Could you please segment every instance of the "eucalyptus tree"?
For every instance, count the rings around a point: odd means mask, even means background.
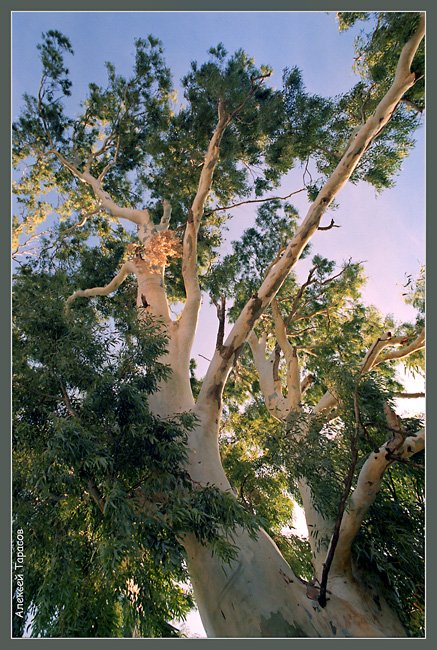
[[[17,517],[36,522],[32,600],[38,634],[72,635],[170,634],[169,621],[191,605],[180,584],[188,576],[208,636],[401,636],[420,632],[420,567],[404,582],[405,562],[390,570],[387,549],[379,549],[368,513],[378,493],[384,506],[390,502],[384,478],[389,476],[406,512],[409,483],[415,482],[419,505],[411,508],[411,521],[421,522],[420,467],[393,475],[394,461],[403,467],[424,448],[424,434],[415,421],[402,422],[393,409],[392,395],[398,390],[392,363],[406,358],[418,365],[425,338],[422,321],[397,327],[360,303],[361,265],[350,261],[337,271],[333,262],[316,255],[307,279],[300,287],[292,271],[321,225],[322,218],[346,182],[368,181],[378,190],[390,186],[411,146],[423,107],[423,16],[419,14],[340,14],[342,29],[361,19],[377,26],[358,43],[360,82],[345,95],[329,99],[307,93],[298,69],[285,69],[282,89],[269,88],[270,68],[256,65],[242,50],[229,56],[222,45],[212,48],[206,64],[194,63],[182,81],[185,103],[177,108],[160,41],[152,37],[137,40],[133,76],[125,78],[109,63],[107,87],[91,83],[80,112],[69,117],[71,86],[64,58],[73,51],[69,39],[56,31],[48,31],[39,47],[43,72],[37,96],[25,95],[23,111],[13,127],[17,201],[22,211],[13,223],[15,258],[53,212],[62,218],[54,236],[45,237],[39,262],[24,262],[17,275],[16,412]],[[214,354],[203,381],[194,378],[191,354],[204,289],[216,304],[219,323]],[[256,224],[221,262],[216,259],[221,227],[234,205],[243,202],[261,203]],[[320,180],[305,187],[311,204],[302,221],[287,197],[270,196],[284,175],[296,164],[315,165]],[[310,532],[308,545],[283,541],[279,528],[290,515],[290,492],[302,503]],[[72,547],[61,563],[72,571],[55,593],[48,555],[60,562],[67,539]],[[232,298],[230,334],[225,338],[226,298]],[[415,531],[413,551],[420,566],[421,536]],[[58,527],[59,539],[44,528],[44,517]],[[67,602],[73,591],[75,607],[69,614]],[[403,588],[409,600],[401,607]]]

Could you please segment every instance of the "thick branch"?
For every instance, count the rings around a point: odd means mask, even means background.
[[[153,225],[151,221],[150,215],[147,209],[142,210],[133,208],[121,207],[114,202],[108,193],[104,190],[100,181],[87,172],[83,172],[79,177],[82,181],[87,183],[91,186],[96,197],[99,201],[103,209],[109,212],[113,217],[125,219],[136,224],[141,228],[151,229]]]
[[[130,273],[135,273],[135,267],[133,261],[126,261],[123,265],[118,273],[109,284],[104,287],[97,287],[84,290],[77,290],[67,299],[66,304],[67,308],[76,298],[82,297],[105,296],[116,290]]]
[[[257,320],[269,304],[278,291],[307,244],[320,225],[320,221],[327,208],[348,180],[365,152],[376,137],[389,121],[398,104],[407,90],[413,86],[416,80],[415,74],[410,71],[410,65],[416,51],[424,35],[424,17],[422,14],[418,28],[403,48],[399,60],[393,84],[376,108],[375,112],[358,131],[331,176],[320,191],[306,217],[277,263],[271,268],[257,293],[246,304],[229,335],[222,351],[216,351],[203,383],[199,398],[200,402],[216,401],[217,409],[221,409],[221,394],[229,372],[244,343]]]
[[[402,359],[425,347],[425,328],[420,333],[417,338],[413,340],[410,344],[399,349],[394,351],[389,351],[379,357],[377,361],[373,365],[378,365],[384,361],[393,360],[397,360]]]
[[[219,321],[219,325],[217,335],[216,344],[216,348],[219,349],[223,345],[225,329],[226,305],[226,299],[224,295],[221,296],[220,304],[216,303],[215,304],[217,312],[217,316]]]
[[[312,384],[314,382],[315,376],[311,373],[309,373],[309,374],[305,376],[301,383],[301,388],[300,386],[301,394],[302,396],[308,389]]]
[[[221,139],[226,128],[234,118],[241,111],[257,89],[257,82],[262,83],[264,79],[271,73],[251,79],[250,84],[250,90],[240,105],[228,111],[222,98],[218,101],[218,121],[208,146],[202,167],[196,194],[189,212],[183,243],[183,255],[182,272],[186,295],[186,302],[180,318],[180,330],[182,336],[182,330],[186,331],[187,344],[191,347],[197,322],[201,299],[201,295],[198,278],[197,259],[197,239],[201,221],[204,211],[206,201],[211,189],[214,173],[219,159]]]
[[[189,212],[183,242],[183,249],[182,272],[186,295],[186,302],[180,318],[180,328],[187,330],[191,345],[197,321],[201,298],[201,293],[198,279],[197,258],[197,239],[206,200],[211,189],[213,177],[219,158],[220,144],[223,134],[230,121],[230,116],[226,113],[223,101],[220,100],[218,108],[218,122],[210,141],[204,160],[195,197]]]
[[[141,210],[132,208],[122,207],[116,204],[107,192],[102,188],[101,180],[96,178],[86,171],[82,172],[59,152],[55,149],[51,149],[46,153],[55,155],[66,168],[70,170],[73,175],[83,182],[90,185],[101,207],[115,217],[125,219],[134,223],[140,226],[151,228],[153,225],[150,218],[150,215],[147,209]]]
[[[377,451],[371,453],[365,462],[360,472],[356,487],[351,496],[348,511],[344,514],[332,569],[333,573],[343,573],[350,570],[351,549],[352,543],[358,532],[364,518],[379,492],[385,471],[396,459],[405,460],[424,449],[425,443],[425,432],[423,428],[416,435],[406,437],[395,433],[392,439],[383,444]]]
[[[338,402],[335,396],[328,390],[320,399],[319,401],[313,409],[315,414],[319,414],[325,411],[329,411],[338,406]]]
[[[405,346],[403,344],[409,339],[404,336],[393,337],[391,332],[387,332],[376,340],[367,353],[363,361],[360,371],[361,375],[369,371],[381,363],[385,361],[396,359],[398,360],[404,358],[417,351],[424,348],[425,344],[425,330],[423,329],[417,337],[412,342]],[[323,411],[331,410],[337,406],[337,398],[328,390],[322,397],[314,408],[314,413],[319,414]],[[394,347],[397,346],[401,349],[391,351],[381,354],[386,347]]]
[[[404,337],[393,337],[390,331],[378,338],[368,351],[365,357],[360,370],[360,374],[370,371],[379,362],[378,360],[382,351],[387,347],[399,346],[404,344],[408,338]]]
[[[274,364],[274,351],[267,359],[266,354],[266,345],[267,337],[264,333],[260,340],[252,330],[248,338],[248,341],[253,355],[254,363],[258,373],[260,388],[263,395],[265,404],[271,415],[276,418],[282,420],[286,417],[287,412],[284,408],[285,405],[280,381],[275,381]]]
[[[301,401],[301,383],[299,361],[296,348],[290,344],[287,338],[286,326],[279,309],[276,299],[274,299],[271,304],[273,316],[276,338],[284,354],[287,366],[287,402],[290,410],[298,407]]]
[[[160,225],[155,228],[160,231],[164,230],[168,230],[172,211],[172,207],[170,201],[165,198],[162,203],[163,207],[163,213],[160,221]]]

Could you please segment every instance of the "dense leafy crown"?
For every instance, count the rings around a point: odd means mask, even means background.
[[[225,468],[239,502],[210,486],[200,489],[183,470],[187,436],[195,421],[188,413],[164,422],[151,414],[146,400],[171,370],[159,361],[167,342],[158,321],[137,319],[134,282],[129,280],[109,299],[78,302],[73,316],[64,311],[65,300],[77,287],[107,285],[122,262],[134,235],[103,213],[90,187],[71,173],[54,150],[78,167],[104,179],[104,186],[116,202],[123,206],[146,207],[157,222],[162,198],[172,200],[171,227],[179,238],[197,186],[199,169],[217,119],[217,102],[238,113],[224,134],[213,186],[199,235],[199,265],[202,287],[216,304],[226,295],[232,321],[297,227],[298,215],[292,204],[269,200],[260,206],[255,223],[222,259],[218,255],[222,226],[230,212],[223,207],[250,197],[264,197],[294,165],[310,166],[318,176],[304,187],[311,200],[337,163],[354,132],[370,114],[385,91],[403,42],[417,22],[417,13],[340,13],[340,27],[345,30],[359,21],[377,26],[371,35],[358,37],[356,66],[362,78],[347,95],[325,98],[307,92],[298,68],[284,70],[281,90],[268,86],[269,67],[259,66],[242,50],[229,56],[221,43],[211,49],[206,63],[194,63],[182,81],[183,101],[178,104],[161,43],[152,36],[137,40],[132,75],[125,78],[108,62],[106,87],[91,83],[78,113],[70,109],[72,89],[65,60],[73,52],[70,40],[55,29],[46,33],[39,47],[43,75],[37,97],[25,95],[22,113],[13,126],[16,206],[13,228],[15,254],[22,242],[50,226],[38,260],[27,257],[17,270],[14,285],[14,527],[26,529],[26,613],[35,636],[165,636],[178,634],[170,622],[183,616],[193,604],[180,537],[191,533],[227,560],[233,555],[232,532],[241,524],[253,532],[262,522],[300,578],[312,578],[309,544],[283,532],[291,517],[298,479],[307,476],[320,509],[334,516],[350,458],[357,407],[351,396],[357,393],[364,427],[359,442],[359,467],[369,452],[388,438],[387,423],[381,420],[382,407],[401,387],[390,363],[356,382],[363,355],[381,331],[396,330],[408,337],[423,320],[423,276],[408,283],[407,300],[420,311],[417,324],[397,323],[363,304],[360,294],[365,279],[362,264],[349,261],[338,269],[333,261],[316,254],[304,288],[291,273],[278,296],[278,306],[306,374],[314,378],[305,396],[303,416],[328,388],[341,400],[338,417],[328,424],[317,417],[305,446],[290,434],[299,428],[299,414],[284,423],[272,420],[265,407],[252,357],[245,348],[227,385],[220,447]],[[393,465],[355,545],[356,562],[370,581],[377,573],[386,594],[413,635],[423,631],[423,458],[413,466]],[[412,136],[424,110],[422,81],[411,90],[389,124],[362,159],[350,180],[370,182],[378,191],[390,186],[414,142]],[[174,301],[184,298],[180,259],[175,255],[166,270],[167,292]],[[266,334],[268,351],[276,350],[270,309],[256,325],[257,335]],[[412,370],[421,371],[424,358],[419,352],[408,361]],[[423,76],[423,51],[415,59],[417,77]],[[286,368],[277,354],[277,378],[285,377]],[[25,626],[15,620],[14,635],[20,636]],[[197,394],[200,382],[192,373],[193,393]],[[414,431],[416,420],[404,424]],[[52,227],[54,212],[61,220]]]

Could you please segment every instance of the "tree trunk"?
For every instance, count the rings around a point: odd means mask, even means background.
[[[256,539],[252,539],[246,531],[239,529],[235,536],[235,543],[238,548],[238,558],[230,564],[223,563],[192,536],[183,541],[187,554],[188,567],[203,625],[209,637],[357,637],[406,636],[395,612],[391,611],[382,598],[374,589],[367,588],[352,575],[335,575],[328,583],[328,602],[325,608],[320,607],[316,598],[312,600],[307,594],[307,584],[296,577],[271,538],[261,528]],[[201,424],[191,438],[189,471],[193,479],[202,483],[210,482],[225,490],[232,491],[219,458],[218,447],[212,451],[203,441],[217,439],[216,432],[205,431]]]
[[[324,609],[318,604],[317,593],[307,595],[307,584],[295,575],[276,545],[264,530],[260,529],[255,540],[246,531],[240,528],[235,535],[234,542],[238,549],[238,558],[229,564],[212,555],[211,550],[197,541],[193,534],[182,539],[187,556],[187,563],[197,605],[208,637],[405,637],[405,632],[396,615],[386,604],[380,594],[361,583],[352,575],[335,575],[328,583],[328,602]],[[169,356],[173,361],[174,377],[161,385],[150,406],[162,417],[163,410],[169,418],[184,406],[197,416],[199,422],[188,438],[189,453],[187,469],[193,481],[203,485],[213,484],[224,491],[233,492],[222,466],[218,445],[219,418],[213,405],[202,404],[194,406],[187,374],[183,380],[182,368],[178,367],[183,358],[174,356],[178,341],[172,339],[169,344]],[[175,399],[176,395],[185,396],[185,400]]]

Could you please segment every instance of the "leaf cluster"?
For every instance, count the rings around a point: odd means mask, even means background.
[[[138,320],[134,301],[128,303],[81,300],[66,314],[65,300],[94,263],[95,274],[109,273],[120,250],[113,251],[86,250],[73,273],[71,258],[48,271],[46,263],[22,265],[14,281],[13,366],[13,476],[14,526],[26,532],[26,616],[32,619],[32,636],[131,636],[134,630],[144,636],[174,636],[179,633],[169,622],[185,616],[192,604],[181,537],[190,533],[228,562],[236,555],[232,534],[241,525],[255,535],[257,523],[240,505],[210,485],[202,489],[191,481],[184,468],[189,433],[195,422],[188,413],[163,422],[148,409],[148,397],[170,370],[160,362],[167,341],[159,322],[149,319]],[[21,636],[25,628],[15,618],[14,636]]]

